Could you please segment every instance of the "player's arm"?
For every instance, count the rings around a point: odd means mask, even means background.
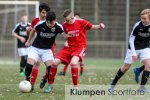
[[[105,27],[105,24],[101,23],[98,25],[92,25],[91,29],[97,30],[102,29],[106,28]]]
[[[129,38],[129,42],[130,48],[132,52],[132,57],[133,61],[135,61],[139,58],[138,57],[136,53],[134,42],[136,37],[137,31],[137,27],[138,23],[136,23],[133,28],[133,29]]]
[[[12,32],[12,36],[13,36],[18,39],[23,43],[25,42],[25,38],[21,36],[20,36],[16,33],[19,33],[19,25],[21,24],[17,24],[13,30]]]
[[[67,36],[65,32],[60,33],[62,34],[65,39],[67,39]]]
[[[65,47],[69,47],[67,39],[64,44]]]
[[[31,45],[31,42],[33,37],[35,33],[35,29],[33,28],[30,32],[29,37],[25,45],[27,46],[27,47]]]
[[[13,36],[18,39],[23,43],[25,42],[25,38],[18,35],[17,33],[13,32],[12,31],[12,36]]]
[[[132,53],[132,57],[133,61],[136,61],[138,58],[136,53],[134,44],[135,36],[131,34],[129,39],[129,43]]]
[[[27,32],[26,30],[28,37],[32,29],[31,25],[27,30]]]

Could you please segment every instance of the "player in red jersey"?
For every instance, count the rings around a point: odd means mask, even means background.
[[[72,76],[73,84],[75,89],[78,88],[78,69],[77,65],[79,61],[80,60],[81,60],[86,49],[86,31],[92,29],[96,30],[100,30],[106,27],[105,26],[103,23],[101,23],[98,25],[94,25],[89,22],[86,20],[79,18],[75,18],[73,12],[70,10],[68,9],[64,11],[63,16],[65,20],[63,27],[67,37],[67,40],[69,47],[63,47],[58,54],[57,54],[53,64],[52,65],[50,70],[50,74],[48,82],[49,84],[45,91],[46,92],[51,92],[52,90],[53,85],[55,76],[57,71],[57,67],[60,63],[69,64],[69,62],[71,66]]]
[[[83,57],[81,61],[80,59],[80,76],[84,75],[83,74],[84,68],[84,61]],[[58,75],[59,75],[62,76],[60,75],[65,76],[67,69],[69,65],[65,65],[63,69],[63,71],[59,72]],[[76,12],[74,13],[74,17],[79,18],[80,18],[80,14]],[[68,42],[66,41],[64,45],[64,46],[68,47]],[[85,55],[85,54],[84,53],[84,55]]]
[[[29,27],[28,32],[29,34],[32,29],[33,27],[34,29],[34,27],[37,23],[46,19],[46,15],[49,10],[50,12],[50,6],[49,8],[48,4],[44,3],[41,3],[39,7],[39,17],[37,18],[35,18],[32,20],[30,28]],[[29,76],[27,80],[31,80],[30,81],[32,85],[32,91],[34,86],[34,85],[37,78],[38,72],[39,67],[41,62],[41,59],[39,59],[36,63],[32,69],[31,78]],[[54,49],[55,44],[53,47]],[[46,68],[49,69],[49,68],[50,67]]]

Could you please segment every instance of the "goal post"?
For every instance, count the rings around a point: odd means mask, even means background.
[[[1,45],[0,52],[0,59],[3,58],[1,59],[5,58],[16,59],[18,58],[17,52],[16,39],[13,39],[15,38],[11,36],[12,30],[19,21],[20,23],[20,19],[22,15],[23,14],[27,14],[29,17],[29,21],[30,21],[34,18],[39,16],[39,1],[21,1],[17,0],[19,1],[0,1],[0,23],[3,23],[1,24],[0,25],[0,47]]]
[[[38,17],[39,13],[38,6],[39,8],[39,1],[0,1],[0,5],[35,5],[35,17]]]

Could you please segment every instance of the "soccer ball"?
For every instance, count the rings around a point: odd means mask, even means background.
[[[31,83],[28,81],[24,80],[20,82],[19,85],[19,90],[24,93],[30,92],[31,90]]]

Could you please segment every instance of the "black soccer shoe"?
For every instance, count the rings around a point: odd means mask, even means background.
[[[44,88],[44,87],[47,82],[47,80],[43,79],[42,80],[40,84],[40,87],[41,89]]]
[[[59,72],[58,75],[61,76],[65,76],[65,72]]]

